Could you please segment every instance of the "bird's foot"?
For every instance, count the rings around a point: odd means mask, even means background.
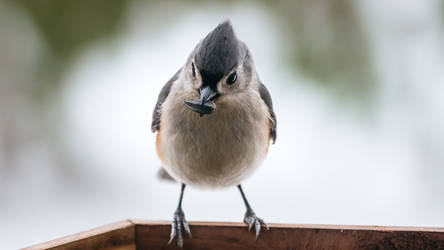
[[[191,233],[190,228],[185,218],[184,211],[183,213],[182,209],[177,209],[175,213],[174,214],[173,222],[172,223],[171,230],[170,239],[168,243],[169,244],[173,241],[177,234],[177,243],[180,249],[181,248],[183,247],[183,231],[184,231],[188,234],[190,238],[192,237]]]
[[[261,227],[265,227],[268,231],[269,229],[268,225],[264,222],[264,220],[256,216],[256,215],[253,210],[249,209],[248,209],[246,213],[245,212],[244,222],[248,224],[248,226],[249,232],[253,226],[253,224],[255,228],[256,238],[257,240],[261,229]]]

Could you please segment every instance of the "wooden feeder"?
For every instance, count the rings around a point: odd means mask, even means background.
[[[261,232],[260,238],[256,241],[254,233],[249,232],[245,224],[241,223],[195,222],[189,222],[193,238],[184,237],[184,249],[227,249],[231,250],[240,249],[444,249],[444,228],[359,226],[313,225],[279,224],[269,223],[270,230]],[[168,246],[167,244],[170,234],[170,222],[160,221],[128,220],[101,227],[48,242],[32,246],[24,249],[120,249],[177,249],[176,241]]]

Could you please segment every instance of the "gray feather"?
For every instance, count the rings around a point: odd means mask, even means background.
[[[277,132],[276,127],[277,123],[275,114],[273,108],[272,100],[270,95],[267,89],[264,84],[260,83],[259,88],[259,92],[262,99],[265,103],[267,105],[270,117],[271,118],[270,123],[270,137],[272,140],[274,145],[277,136]]]
[[[161,91],[158,97],[158,99],[153,112],[152,118],[152,122],[151,126],[152,132],[156,132],[160,129],[161,113],[161,106],[168,96],[172,85],[174,81],[176,81],[182,68],[181,67],[174,75],[164,86]]]
[[[157,175],[159,179],[171,182],[176,182],[176,180],[168,174],[168,172],[162,167],[158,170]]]

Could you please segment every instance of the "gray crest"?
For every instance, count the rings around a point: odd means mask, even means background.
[[[195,56],[195,63],[201,74],[205,85],[215,85],[223,76],[227,74],[238,64],[240,51],[239,42],[235,34],[230,21],[225,21],[219,25],[202,40]]]

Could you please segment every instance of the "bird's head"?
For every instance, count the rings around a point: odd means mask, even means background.
[[[216,100],[221,96],[239,93],[249,88],[253,73],[253,63],[249,53],[248,49],[244,43],[237,39],[230,21],[226,21],[220,24],[201,41],[191,55],[189,60],[184,68],[193,89],[199,93],[199,99],[189,100],[185,100],[185,106],[201,115],[210,114],[214,112],[216,108]]]

